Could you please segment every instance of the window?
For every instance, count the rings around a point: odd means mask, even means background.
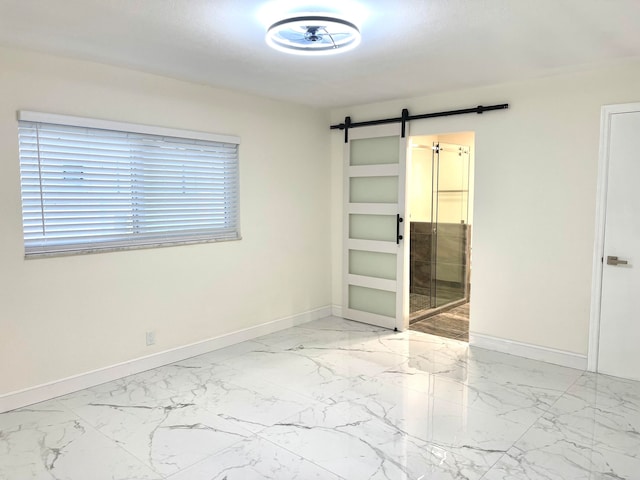
[[[238,156],[239,139],[235,137],[30,112],[19,112],[19,143],[25,251],[27,256],[87,252],[142,247],[239,239]]]

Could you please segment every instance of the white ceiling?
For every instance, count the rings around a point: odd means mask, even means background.
[[[271,50],[264,41],[266,15],[275,15],[288,6],[284,0],[0,0],[0,45],[31,49],[112,64],[197,82],[315,106],[344,106],[502,82],[578,69],[640,56],[640,0],[357,0],[367,14],[361,25],[363,40],[358,49],[340,55],[312,58],[289,55]],[[311,12],[327,1],[288,1]],[[358,6],[355,1],[340,0],[340,7]]]

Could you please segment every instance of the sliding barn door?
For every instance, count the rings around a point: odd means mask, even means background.
[[[406,138],[400,137],[400,124],[353,129],[349,131],[349,142],[345,144],[344,167],[343,314],[345,318],[391,329],[404,330],[408,325],[408,294],[405,290],[408,262],[405,245],[408,240],[408,221],[404,220],[406,183]]]

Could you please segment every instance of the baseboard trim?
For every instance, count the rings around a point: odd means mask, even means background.
[[[521,342],[471,332],[469,338],[469,344],[473,346],[541,361],[581,370],[587,370],[587,356],[565,351],[542,346],[529,344]]]
[[[23,407],[130,375],[179,361],[278,331],[332,315],[332,306],[326,306],[299,314],[279,319],[262,324],[190,344],[178,347],[76,375],[21,390],[0,395],[0,413]]]
[[[332,315],[338,317],[343,318],[343,310],[341,305],[332,305],[331,307]]]

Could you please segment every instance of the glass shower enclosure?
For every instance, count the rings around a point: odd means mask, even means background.
[[[410,264],[410,307],[411,319],[427,314],[429,310],[451,304],[455,305],[468,300],[470,287],[470,247],[471,227],[469,223],[469,197],[470,163],[469,146],[435,142],[430,147],[413,147],[431,150],[430,159],[424,154],[420,182],[417,187],[422,210],[418,221],[414,221],[413,206],[410,229],[411,233]]]

